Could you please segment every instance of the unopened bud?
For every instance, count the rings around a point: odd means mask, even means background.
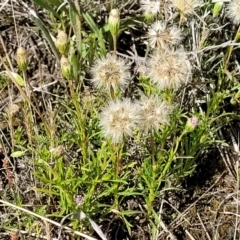
[[[61,54],[64,55],[66,53],[68,45],[68,38],[67,34],[63,31],[59,31],[57,37],[56,42],[55,40],[55,45]]]
[[[219,16],[219,14],[222,9],[224,5],[223,4],[225,3],[218,1],[220,2],[215,2],[213,9],[213,17],[216,17],[218,14]]]
[[[18,66],[22,72],[26,72],[28,64],[27,53],[28,52],[24,49],[26,48],[20,47],[17,49],[16,58],[16,59]]]
[[[152,13],[148,12],[146,14],[145,12],[145,16],[144,14],[147,23],[150,24],[154,21],[154,15]]]
[[[192,116],[194,117],[189,118],[186,124],[185,129],[186,132],[192,132],[199,124],[199,120],[196,116]]]
[[[60,61],[61,69],[63,75],[67,80],[71,80],[72,78],[72,71],[71,66],[69,61],[66,57],[62,56]]]
[[[118,33],[120,26],[120,13],[118,9],[112,9],[109,15],[108,22],[109,27],[110,31],[113,36],[117,36],[118,34]]]

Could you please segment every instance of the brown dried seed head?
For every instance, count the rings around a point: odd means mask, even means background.
[[[12,116],[19,112],[20,107],[16,104],[12,103],[10,105],[9,103],[8,109],[7,107],[6,113],[11,116]]]
[[[27,69],[28,64],[27,51],[24,49],[26,48],[20,47],[17,50],[16,56],[16,60],[19,68],[20,68],[21,71],[25,72]]]

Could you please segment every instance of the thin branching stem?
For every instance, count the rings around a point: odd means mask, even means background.
[[[86,164],[88,157],[88,145],[86,133],[84,120],[82,112],[80,108],[79,102],[78,102],[76,93],[75,92],[72,81],[69,81],[69,85],[70,91],[74,106],[75,106],[76,110],[76,112],[78,119],[81,132],[81,144],[80,142],[82,149],[83,160]]]
[[[223,73],[226,73],[227,69],[229,64],[230,58],[231,57],[234,46],[235,45],[231,45],[231,47],[230,45],[226,54],[227,56],[226,55],[226,60],[224,66],[225,64],[224,68]],[[235,42],[239,39],[240,27],[239,25],[239,27],[236,34],[233,42]]]

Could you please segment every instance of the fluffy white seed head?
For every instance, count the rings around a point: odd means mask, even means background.
[[[162,125],[169,124],[169,114],[171,113],[172,107],[169,105],[164,101],[158,97],[156,96],[152,96],[148,97],[143,97],[140,103],[140,113],[141,119],[140,123],[141,127],[145,133],[149,133],[153,130],[158,131]]]
[[[164,49],[164,51],[156,51],[151,57],[148,62],[149,68],[148,75],[152,82],[154,84],[161,90],[171,89],[175,90],[179,89],[179,87],[187,82],[191,75],[191,70],[190,63],[187,59],[186,53],[182,50],[174,50]]]
[[[232,20],[233,23],[238,25],[239,23],[240,25],[240,0],[232,0],[227,6],[227,13],[228,17]]]
[[[125,61],[112,55],[109,55],[105,58],[103,58],[97,59],[94,65],[91,70],[91,73],[93,78],[91,79],[96,88],[104,88],[109,90],[112,88],[115,90],[119,88],[122,88],[128,83],[130,74],[129,69],[129,67]]]
[[[139,105],[132,103],[129,99],[125,99],[121,101],[120,100],[112,101],[104,108],[101,114],[100,119],[100,125],[102,129],[102,131],[105,137],[111,139],[114,144],[118,144],[123,142],[125,138],[133,135],[133,130],[137,125],[140,120],[139,111]]]
[[[151,26],[148,32],[149,44],[152,48],[158,47],[159,48],[165,48],[166,45],[174,45],[178,43],[182,40],[181,31],[181,30],[174,26],[170,27],[167,27],[166,23],[165,23],[161,21],[155,21]]]
[[[173,7],[177,9],[184,15],[188,15],[193,13],[194,9],[195,9],[202,4],[202,0],[172,0]]]
[[[156,16],[160,11],[160,2],[159,0],[155,1],[147,0],[142,0],[140,1],[141,7],[142,11],[143,9],[144,15],[149,15]]]

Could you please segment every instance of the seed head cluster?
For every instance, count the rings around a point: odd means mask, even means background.
[[[100,125],[102,129],[103,133],[105,137],[111,139],[114,144],[122,143],[124,139],[128,137],[133,135],[133,131],[134,129],[137,125],[140,120],[139,113],[138,115],[139,110],[139,106],[138,105],[133,103],[128,99],[123,99],[125,100],[120,100],[112,101],[104,108],[101,114],[100,121]]]
[[[160,129],[161,126],[169,123],[169,115],[172,109],[167,103],[158,97],[156,96],[152,96],[148,97],[143,97],[140,103],[140,112],[141,120],[140,125],[141,123],[141,129],[146,133],[148,133],[154,130],[156,131]]]
[[[91,70],[92,78],[93,76],[92,81],[96,88],[103,88],[109,90],[112,88],[115,90],[119,88],[122,88],[128,83],[130,74],[129,69],[129,67],[123,59],[117,58],[116,57],[112,55],[108,55],[107,57],[103,58],[99,58],[95,63]]]
[[[174,50],[164,49],[164,51],[155,51],[154,53],[148,61],[149,71],[148,75],[152,82],[154,84],[161,90],[171,89],[176,90],[182,85],[186,82],[190,72],[190,63],[187,59],[186,53],[182,50]]]
[[[195,9],[202,4],[202,1],[200,0],[172,0],[173,7],[177,9],[184,15],[188,15],[193,13],[194,9]]]
[[[167,25],[165,22],[159,21],[155,21],[151,26],[148,32],[149,44],[152,48],[153,48],[157,47],[162,49],[166,47],[168,45],[174,45],[178,43],[182,40],[181,34],[181,30],[174,26],[172,27],[167,27]]]
[[[123,98],[116,95],[102,110],[100,114],[100,124],[104,137],[108,138],[115,144],[122,144],[128,137],[132,137],[136,130],[148,134],[154,131],[159,131],[162,126],[170,123],[170,117],[173,107],[157,95],[143,96],[142,99],[133,103],[130,99]],[[138,65],[142,67],[137,73],[145,75],[145,79],[150,81],[161,91],[170,89],[177,90],[188,80],[191,75],[190,63],[184,50],[175,48],[182,40],[181,30],[175,26],[168,26],[167,22],[158,20],[150,26],[147,36],[149,41],[150,51],[153,51],[152,55],[146,59],[146,64]],[[122,90],[129,83],[130,75],[130,69],[125,60],[110,54],[105,57],[97,59],[91,70],[92,80],[95,87],[110,90]],[[160,1],[140,0],[141,8],[145,14],[149,14],[149,21],[160,12]],[[198,6],[201,1],[187,0],[172,0],[173,6],[177,8],[185,14],[189,14]]]
[[[142,11],[143,9],[144,15],[149,15],[156,16],[160,11],[160,1],[158,0],[154,1],[148,0],[142,0],[140,1],[141,7]]]
[[[232,20],[233,23],[238,25],[239,23],[240,25],[240,0],[232,0],[227,6],[227,13],[228,17]]]
[[[152,96],[148,97],[144,97],[140,102],[136,103],[131,102],[129,99],[120,100],[112,101],[102,110],[100,118],[100,124],[103,133],[106,138],[110,139],[114,144],[118,144],[123,142],[127,137],[132,137],[134,129],[138,129],[142,132],[148,133],[153,130],[158,131],[161,126],[169,123],[169,116],[171,112],[172,108],[167,103],[156,96]]]

